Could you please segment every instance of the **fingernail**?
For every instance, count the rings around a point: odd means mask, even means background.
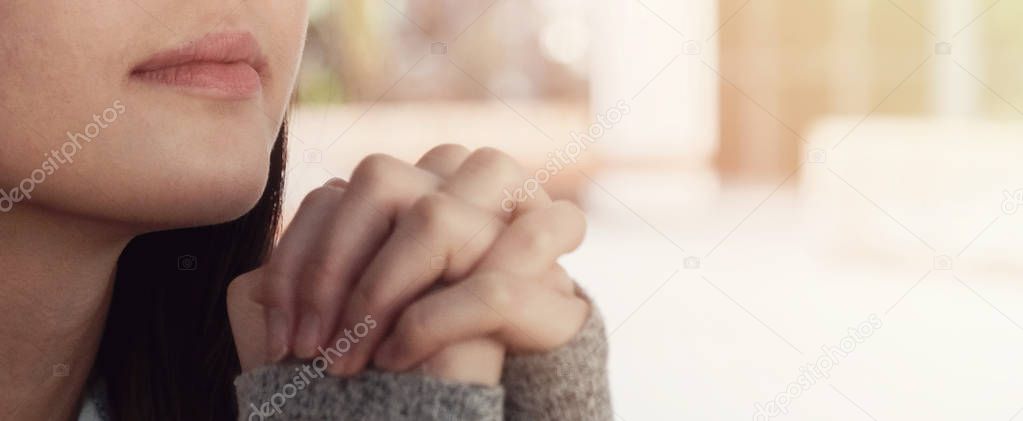
[[[296,353],[299,357],[306,358],[310,357],[316,353],[316,348],[319,344],[319,317],[314,314],[308,314],[303,316],[299,325],[298,333],[295,347]]]
[[[283,359],[288,354],[288,334],[289,327],[287,317],[281,310],[275,309],[269,311],[268,320],[268,346],[267,350],[270,362],[275,363]]]
[[[348,182],[340,178],[332,178],[325,183],[325,186],[343,189],[348,186]]]

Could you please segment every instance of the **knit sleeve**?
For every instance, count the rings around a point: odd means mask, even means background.
[[[244,373],[235,380],[239,411],[239,419],[244,421],[267,420],[331,420],[388,421],[475,420],[498,421],[503,419],[503,407],[504,393],[502,388],[456,383],[414,373],[391,373],[369,370],[353,378],[317,377],[297,363],[267,366]]]
[[[505,391],[505,419],[509,421],[544,421],[548,420],[569,421],[581,420],[592,421],[604,421],[613,419],[610,397],[607,370],[608,347],[603,320],[597,308],[591,301],[591,313],[581,330],[571,342],[551,352],[540,354],[507,357],[501,381]]]

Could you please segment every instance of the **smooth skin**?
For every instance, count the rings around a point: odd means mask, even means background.
[[[102,0],[0,0],[0,187],[9,191],[35,172],[50,152],[67,144],[69,133],[83,133],[108,109],[118,109],[116,120],[108,123],[60,169],[35,185],[31,198],[0,214],[0,308],[5,312],[0,335],[0,419],[39,420],[74,419],[78,403],[67,396],[81,396],[96,355],[107,316],[117,259],[131,239],[147,232],[223,223],[244,215],[257,202],[266,184],[270,153],[292,95],[307,28],[307,2],[300,0],[137,0],[121,2]],[[316,344],[327,346],[355,320],[370,315],[380,324],[331,371],[349,376],[371,365],[392,370],[420,369],[438,377],[494,384],[504,353],[543,352],[571,339],[589,310],[554,261],[582,238],[582,220],[576,209],[540,195],[511,214],[500,211],[502,188],[521,185],[526,173],[505,155],[490,149],[473,152],[446,145],[430,152],[414,165],[377,155],[367,158],[347,183],[332,184],[311,192],[267,265],[231,283],[231,320],[241,362],[246,370],[290,356],[311,356]],[[132,78],[133,69],[154,54],[213,32],[251,32],[268,60],[259,95],[249,99],[215,100]],[[49,375],[57,363],[71,368],[65,378]]]
[[[76,420],[77,407],[97,352],[106,321],[117,260],[131,238],[147,232],[228,222],[248,212],[261,196],[267,180],[270,153],[292,94],[308,23],[306,0],[235,0],[0,0],[0,187],[9,192],[36,172],[51,152],[67,146],[70,133],[84,133],[104,125],[68,162],[34,186],[30,197],[0,214],[0,420]],[[132,78],[133,68],[159,52],[216,32],[251,32],[268,60],[259,95],[238,101],[212,100]],[[57,365],[68,367],[67,376],[53,376]],[[106,123],[103,113],[112,108],[117,119]]]
[[[505,349],[515,353],[546,352],[570,341],[589,314],[588,303],[576,295],[574,284],[556,260],[579,245],[586,229],[582,212],[570,202],[552,201],[543,191],[510,212],[502,210],[503,191],[521,185],[527,177],[524,169],[507,155],[489,147],[472,152],[458,145],[444,145],[429,151],[415,166],[384,155],[369,156],[355,170],[350,184],[336,179],[308,195],[269,263],[233,282],[229,302],[234,332],[266,331],[264,339],[236,336],[244,370],[293,355],[306,359],[318,355],[318,347],[327,348],[369,315],[378,323],[338,362],[327,368],[332,375],[354,376],[370,364],[386,370],[401,371],[420,368],[430,374],[454,380],[492,385],[498,383]]]

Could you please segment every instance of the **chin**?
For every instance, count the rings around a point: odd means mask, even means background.
[[[225,154],[199,147],[183,148],[170,155],[163,153],[93,155],[76,163],[51,181],[46,182],[25,205],[44,208],[61,213],[81,216],[107,224],[121,226],[134,234],[218,224],[235,220],[249,212],[260,200],[266,188],[270,165],[270,151],[259,136],[256,141]]]
[[[134,222],[152,230],[161,230],[218,224],[231,221],[245,215],[258,203],[266,187],[270,165],[271,146],[278,131],[270,127],[263,116],[230,115],[222,117],[216,126],[209,125],[209,120],[197,119],[190,129],[181,128],[165,136],[151,137],[151,143],[144,153],[133,150],[117,151],[134,157],[134,164],[115,175],[122,188],[109,192],[112,196],[125,202],[127,213],[109,209],[113,217]],[[125,197],[119,191],[135,193]]]
[[[246,165],[243,161],[234,161],[200,169],[192,166],[186,169],[186,173],[169,172],[160,177],[167,188],[135,203],[134,214],[142,216],[137,222],[153,230],[175,229],[218,224],[235,220],[245,215],[257,205],[265,190],[268,177],[269,163],[268,159]],[[132,215],[121,215],[121,217],[130,220]]]
[[[203,180],[190,191],[178,195],[177,200],[166,201],[162,210],[152,209],[146,214],[154,216],[153,226],[162,229],[184,228],[219,224],[235,220],[245,215],[255,207],[264,193],[267,179],[265,171],[260,177],[239,177],[238,181],[213,180],[211,179]]]

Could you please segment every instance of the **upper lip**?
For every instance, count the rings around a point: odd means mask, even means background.
[[[190,64],[203,63],[222,63],[226,64],[247,63],[263,76],[266,66],[266,59],[261,50],[260,46],[253,35],[248,32],[224,32],[209,34],[205,36],[159,52],[148,58],[133,69],[133,73],[143,73]]]

